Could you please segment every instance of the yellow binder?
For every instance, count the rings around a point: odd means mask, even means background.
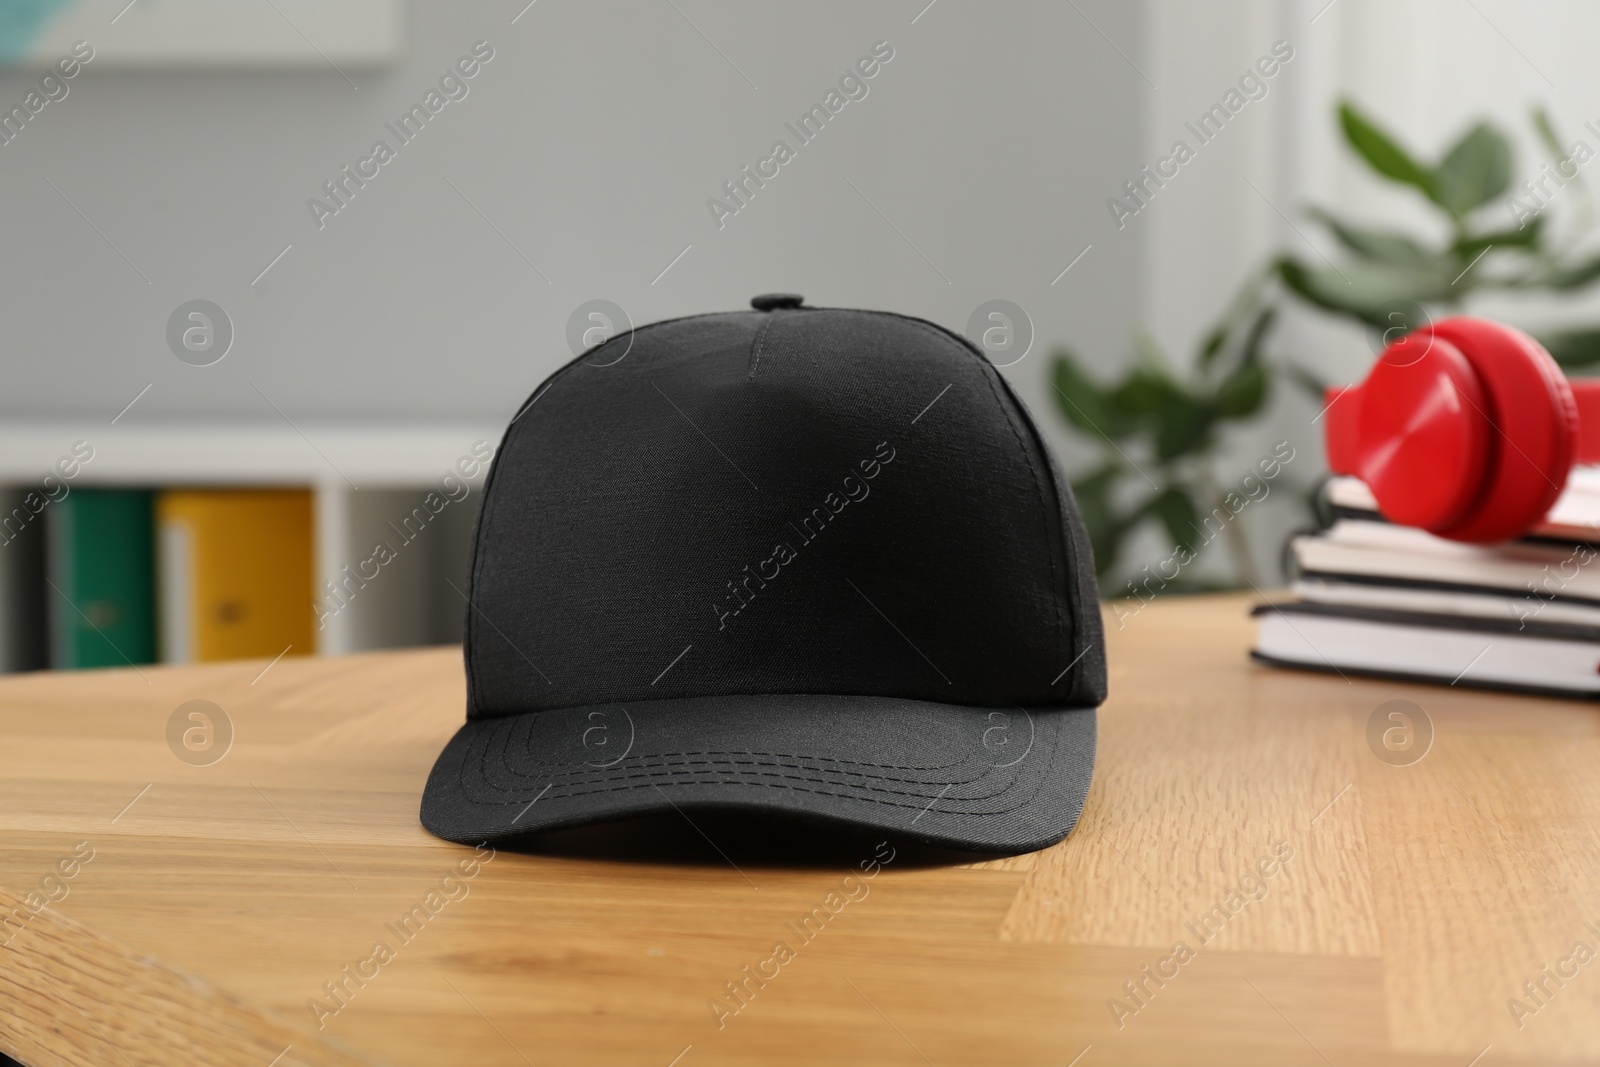
[[[288,648],[288,655],[309,655],[315,651],[312,605],[314,590],[312,493],[305,490],[171,490],[158,494],[156,508],[159,542],[161,640],[163,661],[179,663],[277,656]]]

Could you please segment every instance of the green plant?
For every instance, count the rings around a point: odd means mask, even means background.
[[[1135,335],[1136,363],[1121,379],[1105,387],[1090,378],[1070,349],[1056,349],[1050,371],[1058,408],[1070,426],[1100,442],[1101,463],[1071,484],[1094,549],[1098,573],[1104,574],[1116,565],[1124,540],[1144,523],[1158,522],[1177,548],[1193,552],[1203,536],[1201,514],[1211,514],[1227,495],[1214,470],[1215,455],[1227,425],[1253,416],[1267,403],[1272,375],[1261,350],[1277,311],[1263,303],[1266,274],[1253,275],[1201,344],[1191,373],[1180,377],[1148,334]],[[1244,533],[1236,522],[1223,525],[1234,565],[1240,577],[1253,582],[1254,571]]]
[[[1341,263],[1311,263],[1287,254],[1276,261],[1276,270],[1289,292],[1320,309],[1364,323],[1393,337],[1432,318],[1458,312],[1465,300],[1477,293],[1573,292],[1600,279],[1600,254],[1579,252],[1595,223],[1595,212],[1580,168],[1596,153],[1582,140],[1563,147],[1546,113],[1535,109],[1531,123],[1552,162],[1513,191],[1512,147],[1504,135],[1488,123],[1475,123],[1435,164],[1426,164],[1347,101],[1340,104],[1337,115],[1345,141],[1376,175],[1416,191],[1441,218],[1447,238],[1432,241],[1400,231],[1359,226],[1317,206],[1308,210],[1349,255]],[[1536,335],[1558,361],[1571,369],[1600,362],[1600,328],[1556,330]],[[1558,196],[1571,196],[1577,209],[1562,234],[1553,234],[1545,207]]]

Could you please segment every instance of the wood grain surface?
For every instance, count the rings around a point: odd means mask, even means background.
[[[419,794],[434,757],[463,716],[464,684],[457,648],[321,659],[21,676],[0,680],[0,1047],[28,1065],[679,1064],[970,1064],[1491,1065],[1600,1062],[1600,713],[1590,704],[1268,670],[1250,665],[1247,599],[1168,597],[1110,625],[1111,697],[1101,712],[1098,766],[1081,822],[1067,842],[1038,854],[997,860],[929,853],[904,843],[713,819],[673,819],[480,853],[431,838],[416,822]],[[169,743],[175,709],[196,699],[219,708],[210,749],[185,711]],[[1413,733],[1376,741],[1397,709]]]

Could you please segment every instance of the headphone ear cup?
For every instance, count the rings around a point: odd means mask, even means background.
[[[1490,427],[1489,452],[1482,492],[1455,523],[1431,532],[1450,539],[1482,543],[1503,541],[1526,534],[1548,511],[1564,487],[1577,445],[1578,418],[1575,398],[1558,365],[1534,339],[1512,327],[1481,319],[1463,317],[1448,319],[1424,329],[1453,344],[1470,363],[1482,386],[1487,408],[1483,413]]]
[[[1387,347],[1360,387],[1353,413],[1345,413],[1346,424],[1336,427],[1337,408],[1330,412],[1330,430],[1355,437],[1348,465],[1371,489],[1383,514],[1393,522],[1433,531],[1457,524],[1484,494],[1494,432],[1483,412],[1488,406],[1483,388],[1469,361],[1449,340],[1415,332]]]

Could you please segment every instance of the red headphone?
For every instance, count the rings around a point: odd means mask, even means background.
[[[1573,463],[1600,463],[1600,380],[1569,382],[1542,345],[1519,330],[1488,320],[1460,317],[1419,328],[1388,347],[1361,385],[1328,388],[1325,435],[1329,467],[1334,473],[1355,475],[1368,484],[1386,518],[1461,542],[1496,542],[1518,537],[1537,525],[1561,493]]]

